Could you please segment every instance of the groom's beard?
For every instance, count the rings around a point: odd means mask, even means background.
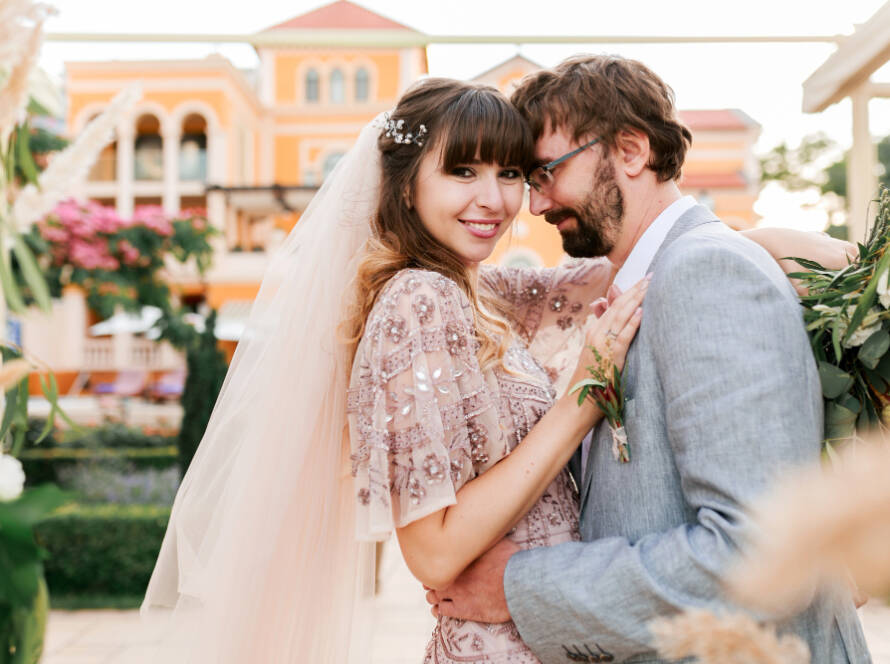
[[[588,195],[577,208],[565,208],[549,211],[545,214],[545,220],[554,225],[569,217],[575,217],[576,227],[560,231],[564,250],[571,257],[594,257],[605,256],[613,249],[619,234],[624,213],[623,195],[617,183],[613,164],[607,160],[603,167],[598,171]]]

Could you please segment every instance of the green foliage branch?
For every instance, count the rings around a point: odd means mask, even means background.
[[[883,426],[882,414],[890,393],[890,289],[890,190],[883,187],[876,202],[878,209],[877,216],[865,242],[858,245],[859,257],[840,270],[828,270],[816,262],[800,258],[792,258],[807,271],[788,275],[802,281],[809,294],[800,298],[804,308],[804,319],[818,367],[825,407],[825,444],[829,453],[833,444],[850,438],[856,430]]]

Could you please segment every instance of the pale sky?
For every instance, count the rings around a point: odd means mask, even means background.
[[[643,60],[674,88],[679,108],[741,108],[763,126],[757,150],[766,151],[781,141],[795,143],[808,133],[823,131],[846,147],[852,140],[849,102],[842,102],[817,115],[801,113],[801,84],[836,49],[832,44],[740,45],[564,45],[434,45],[428,48],[430,74],[467,79],[518,53],[548,67],[577,52],[612,52]],[[406,25],[431,34],[492,34],[701,35],[821,35],[850,34],[857,23],[865,22],[884,4],[884,0],[847,0],[838,3],[821,0],[749,0],[745,3],[708,0],[636,0],[628,2],[589,0],[448,0],[444,2],[409,0],[358,0],[358,4]],[[247,33],[264,29],[327,3],[315,0],[254,0],[233,11],[217,0],[155,0],[137,3],[118,0],[49,0],[60,12],[48,22],[47,32],[94,32]],[[257,58],[251,46],[224,44],[87,44],[50,42],[44,45],[41,63],[50,74],[61,76],[64,60],[200,58],[212,52],[221,53],[242,69],[256,66]],[[890,135],[890,100],[871,101],[871,132],[876,136]],[[890,82],[890,66],[876,73],[875,79]]]

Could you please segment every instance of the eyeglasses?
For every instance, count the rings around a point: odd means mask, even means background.
[[[601,137],[597,137],[578,148],[554,160],[533,169],[526,177],[526,183],[538,193],[550,188],[554,181],[553,169],[560,164],[575,156],[598,142]]]

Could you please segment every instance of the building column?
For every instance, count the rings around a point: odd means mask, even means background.
[[[219,130],[208,131],[207,138],[207,180],[208,184],[223,185],[230,184],[227,175],[227,168],[228,162],[226,149],[227,149],[225,132]]]
[[[876,208],[869,205],[877,191],[876,167],[877,163],[877,148],[870,135],[868,103],[870,98],[869,82],[865,81],[851,94],[853,142],[847,165],[847,191],[849,239],[854,242],[861,242],[865,240],[866,229],[873,219]]]
[[[181,208],[178,188],[179,176],[178,162],[180,138],[180,132],[175,129],[171,131],[165,131],[162,136],[163,166],[163,186],[162,205],[165,212],[169,215],[176,215]]]
[[[88,332],[87,325],[87,312],[86,295],[81,287],[69,285],[64,288],[62,292],[61,304],[64,329],[68,332],[58,337],[58,357],[56,366],[62,369],[68,369],[81,370],[85,364],[85,356],[86,340]]]
[[[117,134],[118,138],[116,172],[117,185],[116,206],[117,211],[120,216],[127,219],[132,217],[134,208],[134,193],[133,189],[134,175],[134,157],[135,151],[134,144],[135,140],[133,128],[127,119],[127,126],[119,126]]]

